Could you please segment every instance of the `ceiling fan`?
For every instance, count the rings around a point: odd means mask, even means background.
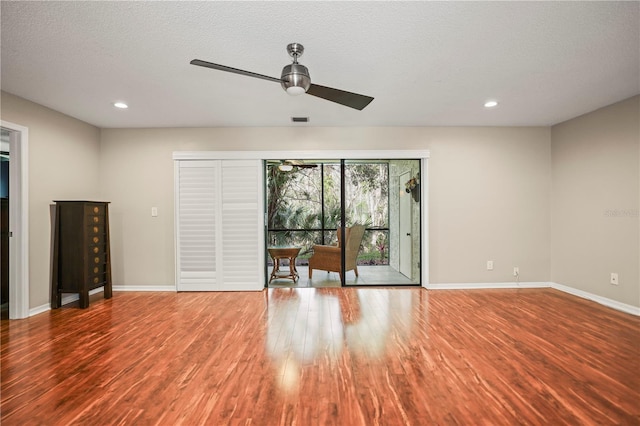
[[[219,70],[280,83],[285,90],[291,95],[299,95],[305,93],[349,107],[359,110],[363,109],[375,98],[367,96],[324,86],[312,84],[308,70],[304,65],[298,63],[298,58],[304,53],[304,48],[302,44],[296,43],[292,43],[287,46],[287,50],[289,54],[293,59],[293,63],[284,67],[280,78],[277,78],[251,72],[209,62],[197,59],[192,60],[190,64]]]
[[[278,161],[268,161],[272,164],[277,166],[280,171],[291,171],[295,168],[301,169],[306,168],[314,168],[319,166],[316,164],[309,164],[299,160],[282,160]]]

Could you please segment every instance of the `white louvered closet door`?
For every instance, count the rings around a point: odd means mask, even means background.
[[[219,161],[180,161],[178,168],[176,221],[177,225],[177,291],[211,291],[217,289],[218,281],[218,273],[217,242],[219,231],[217,212],[220,198],[218,187],[220,183],[220,166]]]
[[[264,243],[262,179],[262,166],[260,160],[192,160],[178,162],[177,175],[177,287],[178,291],[261,290],[264,286]]]
[[[221,240],[222,270],[222,290],[258,290],[264,288],[264,249],[260,250],[264,246],[263,207],[262,182],[261,177],[262,169],[260,160],[222,160],[222,210],[221,214],[222,236]]]

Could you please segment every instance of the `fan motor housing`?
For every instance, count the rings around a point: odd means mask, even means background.
[[[301,88],[306,92],[309,88],[311,83],[310,76],[307,67],[298,63],[294,63],[285,66],[282,71],[281,80],[281,86],[289,93],[294,94],[290,88]],[[294,89],[293,90],[293,92],[299,91]]]

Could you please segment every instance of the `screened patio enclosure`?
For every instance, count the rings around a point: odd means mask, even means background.
[[[420,177],[421,161],[417,159],[318,159],[296,160],[271,159],[265,161],[265,201],[267,282],[273,287],[317,287],[351,285],[421,285],[421,222]],[[295,248],[295,269],[298,276],[288,275],[290,258],[279,260],[281,275],[274,274],[273,248]],[[319,261],[325,251],[332,253],[332,260]],[[350,241],[357,233],[350,230],[363,227],[362,233],[357,235],[358,241]],[[340,250],[333,249],[346,239]]]

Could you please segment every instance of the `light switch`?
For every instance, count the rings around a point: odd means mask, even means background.
[[[158,215],[158,211],[157,207],[152,207],[151,210],[151,216],[153,217],[157,217]]]

